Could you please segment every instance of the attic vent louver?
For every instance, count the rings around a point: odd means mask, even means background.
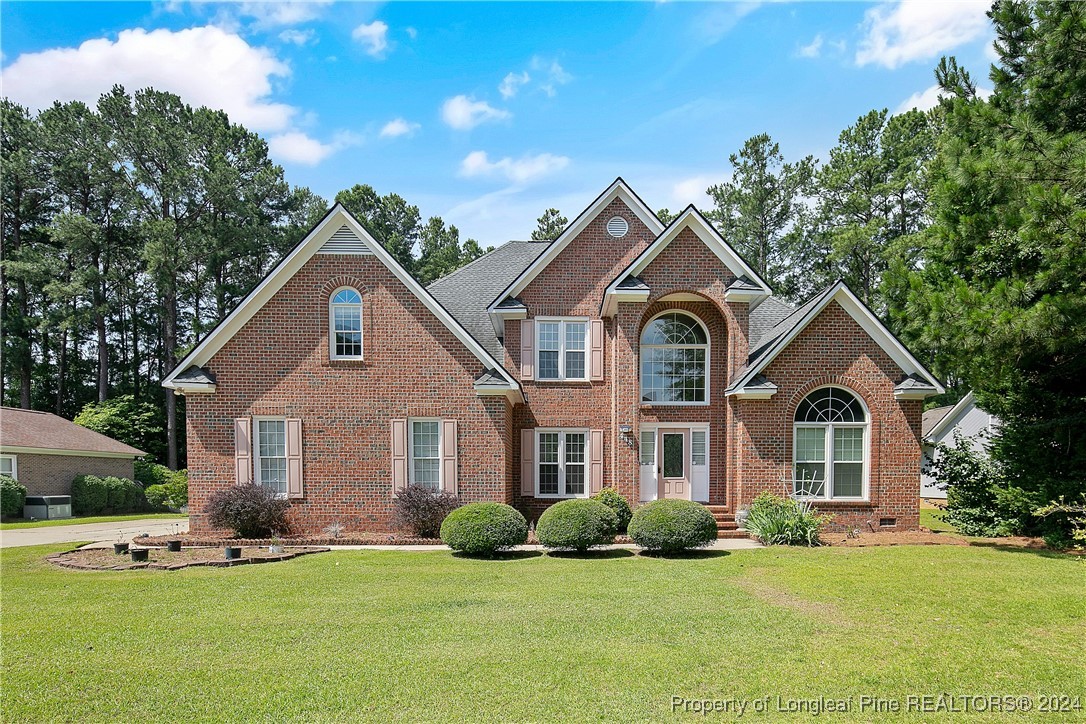
[[[622,216],[616,216],[607,221],[607,231],[609,235],[615,238],[619,238],[623,237],[627,234],[629,229],[628,223]]]
[[[347,225],[343,225],[322,245],[318,252],[324,254],[335,254],[368,255],[372,253],[363,240],[353,231]]]

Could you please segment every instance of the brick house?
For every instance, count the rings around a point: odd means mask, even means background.
[[[614,487],[633,504],[666,496],[704,502],[723,520],[764,490],[807,496],[844,526],[916,528],[922,399],[944,389],[842,282],[832,285],[798,308],[780,300],[693,206],[666,227],[620,178],[551,242],[510,242],[424,289],[341,207],[337,205],[162,383],[186,397],[191,527],[204,529],[202,507],[213,490],[250,481],[270,486],[292,501],[301,527],[315,531],[336,521],[356,531],[386,528],[397,489],[412,483],[457,493],[464,501],[491,500],[510,503],[532,519],[554,501]]]

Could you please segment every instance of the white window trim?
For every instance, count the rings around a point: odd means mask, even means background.
[[[589,429],[571,428],[536,428],[534,440],[535,468],[535,497],[545,499],[589,498],[591,488],[589,463],[591,459],[591,437]],[[559,475],[559,494],[540,494],[540,488],[541,477],[539,469],[542,463],[540,459],[540,433],[559,433],[558,459]],[[566,458],[565,451],[567,434],[584,434],[584,492],[580,494],[566,494]]]
[[[288,458],[286,452],[288,447],[286,417],[276,416],[253,416],[252,433],[252,479],[257,486],[264,487],[261,477],[261,459],[259,445],[260,439],[259,422],[264,421],[283,421],[284,447],[284,461]],[[282,493],[277,492],[277,498],[288,498],[289,480],[285,480]]]
[[[812,394],[820,389],[829,388],[841,389],[853,395],[863,409],[865,422],[835,422],[831,423],[805,422],[793,422],[791,476],[793,483],[792,495],[798,499],[828,502],[834,501],[853,502],[870,502],[870,429],[871,413],[861,395],[849,388],[839,385],[825,385],[808,392],[802,399],[806,399]],[[862,496],[833,496],[833,428],[861,428],[863,432]],[[829,430],[824,436],[826,477],[822,496],[799,496],[794,493],[797,458],[797,432],[800,428]]]
[[[408,444],[407,448],[408,476],[408,485],[415,485],[415,465],[413,424],[420,422],[432,422],[438,424],[438,487],[431,492],[438,493],[445,491],[444,473],[442,462],[444,455],[444,438],[441,418],[429,417],[408,418],[407,427]]]
[[[541,382],[558,382],[571,381],[580,382],[589,381],[590,370],[591,324],[590,318],[584,317],[536,317],[534,326],[535,364],[535,380]],[[540,343],[541,325],[545,323],[559,323],[558,339],[559,343],[558,356],[558,377],[541,377],[540,355],[542,351]],[[565,329],[567,323],[580,323],[585,325],[584,346],[583,350],[567,349]],[[567,377],[565,373],[566,357],[566,351],[582,351],[584,355],[584,375],[580,377]]]
[[[18,480],[18,456],[14,454],[0,454],[0,459],[6,459],[11,461],[11,477]]]
[[[711,399],[710,387],[711,373],[711,349],[712,339],[708,331],[708,327],[700,317],[693,313],[683,309],[667,309],[648,320],[642,328],[638,336],[638,397],[641,405],[652,407],[694,407],[709,406]],[[704,388],[705,400],[700,402],[672,402],[644,401],[643,375],[641,366],[643,349],[705,349],[705,383]],[[641,340],[647,327],[660,317],[674,313],[679,313],[689,316],[699,324],[705,334],[707,342],[703,345],[698,344],[690,345],[643,345]]]
[[[350,286],[342,286],[335,289],[328,297],[328,328],[329,354],[331,360],[360,360],[364,359],[364,354],[354,355],[340,355],[336,353],[336,336],[334,312],[337,307],[348,308],[358,308],[359,314],[359,330],[361,347],[364,353],[365,334],[363,321],[364,317],[363,313],[364,297],[360,291]],[[363,301],[357,304],[351,303],[334,303],[335,296],[345,290],[353,291]]]

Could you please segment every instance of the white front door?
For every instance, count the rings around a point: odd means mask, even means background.
[[[709,502],[708,452],[709,425],[702,423],[691,423],[687,425],[671,423],[666,427],[646,426],[641,429],[639,443],[640,481],[640,500],[645,501],[666,498],[679,498],[702,502]]]
[[[659,430],[658,449],[658,474],[660,482],[658,498],[669,498],[690,499],[689,460],[689,429],[670,429],[664,428]]]

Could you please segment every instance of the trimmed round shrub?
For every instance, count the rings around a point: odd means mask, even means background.
[[[266,538],[276,535],[284,535],[290,532],[290,523],[288,517],[290,503],[287,499],[281,498],[269,488],[253,484],[238,486],[232,486],[213,493],[209,498],[205,508],[209,524],[214,527],[232,529],[240,538]]]
[[[454,550],[473,555],[490,556],[496,552],[526,543],[528,532],[528,523],[520,512],[506,504],[487,502],[467,504],[452,511],[446,516],[440,527],[440,538]]]
[[[623,532],[627,529],[632,516],[632,511],[630,506],[625,498],[612,488],[604,488],[591,498],[604,504],[613,510],[617,519],[616,532]]]
[[[611,508],[599,501],[591,499],[570,499],[550,506],[542,513],[536,525],[536,534],[541,544],[550,549],[569,549],[583,552],[592,546],[601,545],[612,542],[617,528],[617,517]]]
[[[705,506],[692,501],[676,499],[662,499],[645,504],[634,511],[627,531],[635,543],[644,549],[666,553],[672,553],[710,545],[717,537],[717,524],[712,514]]]
[[[0,475],[0,513],[5,517],[21,517],[26,498],[27,488],[8,475]]]

